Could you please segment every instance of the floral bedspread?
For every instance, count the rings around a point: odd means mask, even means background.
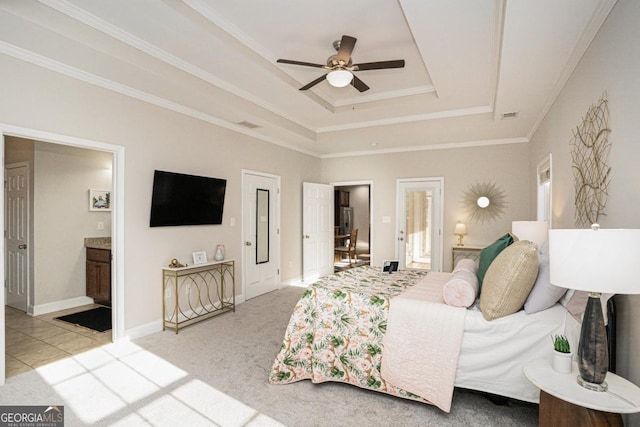
[[[295,308],[286,331],[283,343],[269,376],[269,382],[273,384],[286,384],[302,380],[309,379],[316,383],[331,381],[341,382],[410,399],[428,402],[421,397],[386,383],[380,374],[383,340],[386,329],[390,299],[412,286],[426,276],[426,272],[411,270],[403,270],[390,274],[381,272],[379,268],[364,266],[334,274],[318,281],[304,293]]]

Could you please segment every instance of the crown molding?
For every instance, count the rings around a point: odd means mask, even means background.
[[[301,122],[291,116],[286,112],[277,108],[273,105],[236,86],[157,47],[107,22],[64,0],[37,0],[42,3],[60,12],[109,36],[167,64],[183,71],[223,90],[269,111],[304,128],[311,130],[312,126]],[[246,45],[248,38],[238,40]],[[214,24],[220,26],[218,19]],[[227,32],[227,28],[221,28]],[[249,48],[254,49],[253,45]]]
[[[186,106],[104,78],[43,56],[0,40],[0,53],[72,78],[114,92],[172,111],[258,139],[305,154],[317,157],[317,154],[283,142],[274,138],[266,136],[239,125],[202,112]]]
[[[381,93],[360,96],[357,100],[339,100],[331,104],[335,107],[342,107],[383,100],[429,93],[435,93],[435,89],[433,85],[427,85],[400,90],[383,92]]]
[[[316,129],[316,133],[324,133],[347,130],[396,124],[431,120],[456,117],[479,114],[492,113],[493,109],[489,106],[480,106],[461,109],[449,110],[415,115],[411,115],[391,118],[381,119],[370,121],[358,122],[332,126],[323,127]]]
[[[490,140],[472,141],[449,143],[394,148],[362,151],[358,151],[330,154],[325,154],[320,156],[321,159],[325,159],[351,157],[356,157],[376,155],[410,152],[453,149],[499,145],[528,143],[530,139],[523,137],[511,138]]]

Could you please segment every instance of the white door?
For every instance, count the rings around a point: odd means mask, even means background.
[[[276,176],[243,171],[243,225],[244,247],[243,259],[244,273],[244,289],[245,299],[250,299],[279,288],[280,280],[280,242],[279,227],[280,197],[279,193],[280,183],[280,178]]]
[[[334,247],[334,189],[332,185],[309,183],[303,183],[303,281],[311,282],[319,278],[333,273]]]
[[[29,250],[27,246],[29,238],[29,217],[28,202],[29,198],[28,175],[28,165],[24,164],[7,165],[5,173],[6,184],[5,193],[6,264],[6,304],[21,311],[27,311],[27,302],[29,278]]]
[[[397,255],[401,269],[421,269],[433,271],[442,271],[442,179],[435,178],[433,179],[398,180],[397,192],[398,196],[397,205],[398,218],[397,229]]]

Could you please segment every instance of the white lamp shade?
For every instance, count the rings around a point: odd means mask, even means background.
[[[327,79],[332,86],[337,87],[344,87],[350,84],[350,83],[353,78],[353,74],[346,70],[335,70],[327,74]]]
[[[640,294],[640,229],[602,229],[598,230],[584,229],[552,229],[549,233],[550,281],[554,285],[565,288],[593,292],[627,294]]]
[[[454,234],[459,235],[466,235],[467,233],[466,225],[463,223],[458,222],[455,226]]]
[[[548,240],[548,225],[546,221],[512,221],[512,233],[520,240],[526,240],[535,243],[540,246]]]

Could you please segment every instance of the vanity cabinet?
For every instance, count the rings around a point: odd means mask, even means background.
[[[86,248],[86,295],[94,299],[95,303],[111,306],[111,250],[106,249]]]

